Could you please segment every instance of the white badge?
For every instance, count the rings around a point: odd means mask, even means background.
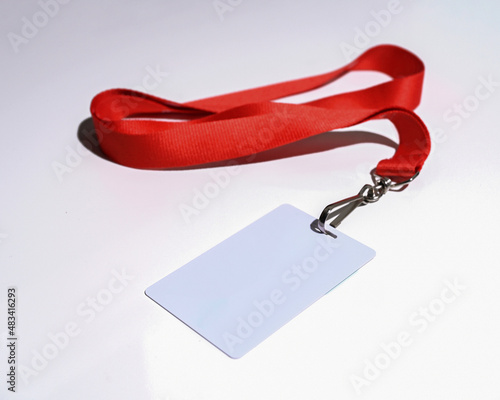
[[[334,229],[329,229],[328,235],[318,231],[315,218],[289,205],[282,205],[146,289],[146,295],[232,358],[240,358],[356,271],[375,256],[375,251]]]

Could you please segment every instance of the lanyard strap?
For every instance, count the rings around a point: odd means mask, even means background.
[[[425,66],[418,57],[403,48],[391,45],[381,45],[368,50],[348,65],[334,71],[323,74],[185,103],[178,103],[128,89],[113,89],[102,92],[95,96],[91,104],[91,112],[101,148],[110,159],[125,166],[144,169],[160,169],[192,166],[243,157],[303,139],[323,132],[344,128],[373,119],[387,119],[395,125],[399,135],[399,145],[393,157],[378,162],[375,173],[383,177],[390,177],[396,182],[406,181],[419,172],[430,151],[430,138],[426,126],[412,110],[416,108],[420,101]],[[391,77],[390,81],[365,89],[339,94],[300,104],[278,103],[273,100],[309,91],[325,85],[352,71],[368,71],[381,72]],[[179,118],[182,122],[172,121]]]

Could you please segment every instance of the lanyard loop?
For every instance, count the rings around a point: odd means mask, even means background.
[[[348,65],[329,73],[185,103],[178,103],[135,91],[124,89],[113,89],[102,92],[95,96],[91,104],[91,112],[101,148],[111,160],[126,166],[145,169],[159,169],[185,167],[239,158],[297,141],[327,131],[344,128],[373,119],[387,119],[395,125],[401,141],[393,157],[379,162],[375,173],[398,184],[412,178],[421,168],[430,151],[430,137],[424,124],[412,110],[419,104],[425,67],[419,58],[405,49],[391,45],[381,45],[368,50]],[[379,71],[391,77],[390,81],[361,90],[339,94],[300,104],[279,103],[273,100],[308,91],[325,85],[352,71]],[[166,119],[184,119],[180,122],[167,121]]]

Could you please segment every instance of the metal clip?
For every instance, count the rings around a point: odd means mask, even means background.
[[[345,199],[331,204],[325,207],[318,220],[316,227],[323,233],[329,233],[325,228],[325,224],[332,219],[330,226],[337,228],[344,219],[354,211],[358,207],[377,202],[379,199],[389,191],[401,191],[405,189],[409,183],[413,181],[418,176],[418,172],[411,178],[403,182],[393,182],[390,178],[378,176],[372,171],[372,175],[373,185],[369,184],[364,185],[357,195]]]

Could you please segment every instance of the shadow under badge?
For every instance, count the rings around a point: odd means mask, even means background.
[[[334,229],[329,230],[330,234],[316,231],[314,217],[290,205],[282,205],[146,289],[146,295],[218,348],[232,358],[240,358],[355,272],[375,256],[375,251]]]

